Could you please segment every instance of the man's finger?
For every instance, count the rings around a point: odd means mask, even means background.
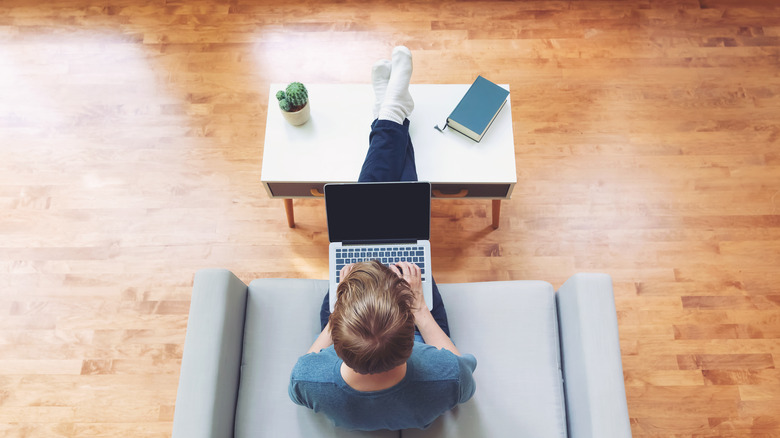
[[[340,277],[343,278],[347,276],[351,271],[353,267],[352,263],[348,265],[345,265],[340,271]]]

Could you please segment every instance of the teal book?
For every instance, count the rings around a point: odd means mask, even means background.
[[[461,133],[478,142],[482,139],[489,127],[505,104],[510,92],[479,75],[447,119],[447,126]]]

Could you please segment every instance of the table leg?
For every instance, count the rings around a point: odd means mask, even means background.
[[[289,228],[295,228],[294,212],[293,207],[293,199],[289,198],[284,199],[284,203],[287,220]]]
[[[501,200],[497,199],[498,200],[492,200],[492,225],[494,229],[498,229],[499,227],[500,218]]]

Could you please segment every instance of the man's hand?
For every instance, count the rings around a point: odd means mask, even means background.
[[[340,275],[339,277],[341,282],[350,272],[351,272],[354,267],[354,264],[348,264],[343,267],[340,271]]]
[[[400,262],[395,265],[390,267],[397,275],[408,282],[414,295],[414,299],[412,311],[416,315],[424,309],[427,309],[422,289],[422,285],[421,270],[419,266],[413,263],[405,262]]]

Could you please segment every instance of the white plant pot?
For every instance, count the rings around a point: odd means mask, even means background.
[[[294,126],[304,125],[310,118],[310,105],[308,101],[305,106],[301,110],[294,112],[288,112],[281,110],[282,113],[287,122]]]

